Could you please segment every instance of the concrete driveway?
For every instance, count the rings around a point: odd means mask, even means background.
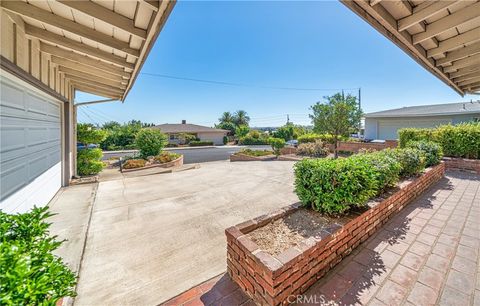
[[[99,183],[93,203],[92,212],[80,273],[75,305],[156,305],[226,270],[226,244],[224,229],[248,219],[296,202],[298,198],[293,192],[293,162],[274,161],[270,162],[246,162],[242,163],[216,162],[202,164],[201,168],[182,172],[121,179]]]

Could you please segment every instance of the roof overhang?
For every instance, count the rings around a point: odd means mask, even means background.
[[[75,89],[97,95],[124,101],[134,82],[153,45],[175,4],[175,0],[144,0],[76,1],[62,0],[52,1],[48,0],[18,1],[1,1],[0,5],[7,13],[23,18],[25,36],[40,40],[40,51],[50,55],[51,61],[58,70]]]
[[[425,68],[461,95],[480,92],[480,2],[469,0],[452,1],[448,0],[382,0],[342,0],[340,1],[403,50]]]

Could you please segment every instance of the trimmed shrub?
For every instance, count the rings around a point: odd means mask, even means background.
[[[124,162],[123,167],[125,169],[133,169],[138,168],[145,167],[146,164],[146,160],[142,159],[129,159]]]
[[[375,169],[375,173],[377,184],[377,195],[383,191],[388,187],[394,186],[398,182],[402,168],[400,163],[395,157],[390,154],[380,151],[376,152],[364,154],[356,154],[350,157],[353,160],[359,163],[363,163],[368,164]]]
[[[226,145],[227,144],[229,140],[228,136],[223,136],[223,144]]]
[[[248,148],[244,148],[237,153],[235,154],[241,154],[251,156],[255,156],[259,157],[260,156],[264,156],[273,155],[274,153],[273,151],[265,150],[253,150]]]
[[[437,142],[442,148],[444,156],[480,159],[480,123],[464,123],[456,125],[446,125],[440,126],[434,129],[417,129],[411,128],[399,130],[400,147],[406,147],[409,142],[424,140]]]
[[[376,169],[369,162],[361,162],[352,158],[346,158],[342,159],[305,159],[298,162],[294,165],[295,173],[295,191],[302,203],[317,211],[328,214],[342,214],[355,207],[362,207],[372,197],[376,195],[378,190],[378,184],[377,180],[378,174]]]
[[[334,140],[332,135],[328,134],[320,134],[312,133],[308,133],[298,137],[297,139],[299,143],[309,143],[317,141],[315,140],[320,140],[326,143],[328,143],[333,144]]]
[[[214,145],[213,141],[192,141],[188,144],[191,146],[210,146]]]
[[[78,174],[82,176],[89,175],[94,175],[99,173],[103,169],[104,165],[101,159],[103,155],[101,149],[97,148],[87,148],[77,151],[77,168]]]
[[[432,135],[433,129],[429,129],[425,128],[424,129],[416,128],[405,128],[398,130],[399,140],[399,147],[401,148],[405,148],[408,142],[415,141],[428,141],[432,140]]]
[[[424,170],[426,165],[426,161],[425,154],[420,150],[413,148],[406,148],[402,149],[388,149],[383,151],[390,154],[396,157],[399,162],[401,166],[401,170],[400,175],[403,177],[407,177],[419,174]]]
[[[480,122],[476,123],[465,123],[453,126],[454,125],[445,125],[439,127],[433,131],[433,140],[441,145],[445,156],[469,158],[474,159],[480,159]]]
[[[275,155],[280,155],[280,150],[284,147],[286,143],[284,139],[280,138],[271,137],[269,138],[268,139],[268,143],[270,144]]]
[[[248,135],[239,139],[239,144],[246,145],[268,145],[268,143],[267,139],[263,138],[255,138],[251,136]]]
[[[48,207],[39,208],[35,207],[29,212],[21,214],[6,214],[0,210],[0,304],[5,305],[55,305],[57,301],[63,297],[76,295],[74,288],[76,281],[76,276],[58,256],[54,255],[54,251],[61,246],[62,241],[57,241],[55,236],[51,236],[49,232],[50,223],[46,221],[52,214],[48,213]]]
[[[443,156],[443,154],[442,147],[437,143],[431,141],[427,141],[421,140],[423,141],[412,141],[408,143],[407,144],[407,148],[413,148],[418,149],[424,153],[426,165],[427,167],[439,164]]]
[[[142,158],[146,158],[149,156],[154,156],[158,155],[167,143],[167,137],[161,131],[154,129],[141,129],[136,136],[135,142],[137,147],[140,151],[140,155]]]
[[[317,140],[313,143],[302,143],[298,145],[297,152],[298,155],[313,157],[324,157],[328,155],[329,151],[328,147],[321,140]]]
[[[177,153],[164,151],[158,155],[154,157],[154,161],[158,162],[159,163],[165,163],[170,162],[177,159],[182,155]]]

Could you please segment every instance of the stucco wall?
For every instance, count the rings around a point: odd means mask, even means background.
[[[398,129],[410,127],[419,128],[430,128],[449,123],[456,124],[471,121],[476,117],[480,117],[480,113],[478,114],[459,115],[447,116],[414,117],[380,118],[365,118],[365,139],[382,139],[391,140],[398,139]]]
[[[198,138],[202,141],[213,141],[215,145],[223,145],[223,137],[227,134],[223,132],[209,132],[207,133],[198,133]]]

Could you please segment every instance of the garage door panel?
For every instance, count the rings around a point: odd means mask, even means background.
[[[2,202],[0,209],[9,209],[15,211],[17,207],[28,208],[34,204],[39,205],[47,204],[46,199],[50,199],[61,186],[61,103],[25,84],[24,82],[14,78],[9,79],[2,76],[1,80],[0,119],[0,133],[1,137],[0,160],[0,179],[1,191],[0,198]],[[24,202],[39,198],[45,203],[28,203]]]

